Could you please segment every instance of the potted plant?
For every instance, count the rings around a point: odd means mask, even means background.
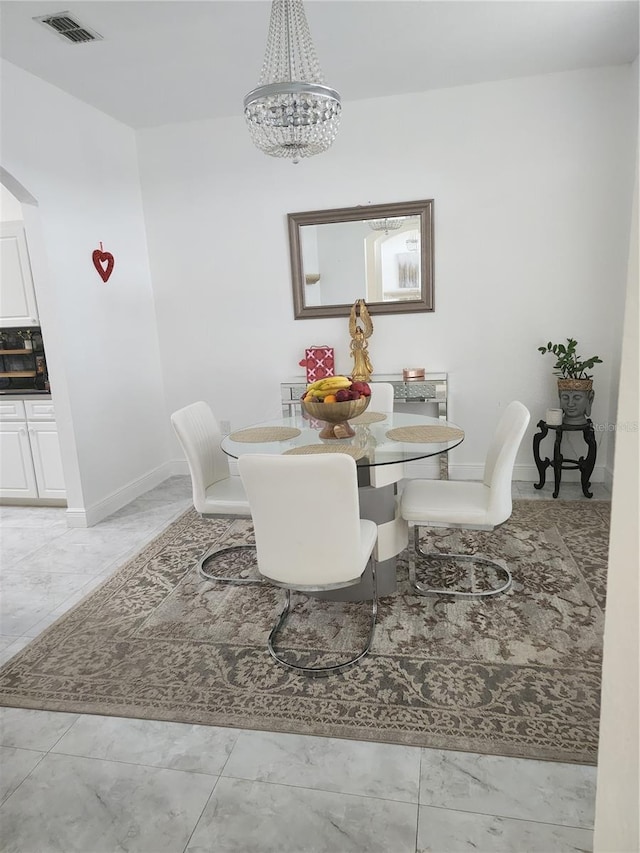
[[[560,404],[564,414],[563,423],[568,424],[580,425],[586,423],[594,396],[592,375],[586,372],[603,361],[596,355],[586,359],[577,354],[577,343],[575,339],[568,338],[566,344],[548,342],[546,346],[538,347],[539,353],[544,354],[550,353],[557,357],[553,373],[559,377],[557,381]]]

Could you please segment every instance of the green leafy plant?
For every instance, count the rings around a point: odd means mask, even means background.
[[[567,344],[553,344],[549,341],[546,346],[538,347],[538,351],[542,354],[551,353],[556,356],[556,362],[554,366],[554,373],[565,378],[576,379],[592,379],[592,375],[585,372],[591,370],[595,365],[603,362],[597,355],[588,359],[584,359],[576,353],[577,345],[577,341],[573,339],[567,338]]]

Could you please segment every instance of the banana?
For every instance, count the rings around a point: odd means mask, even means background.
[[[308,393],[321,386],[325,380],[324,378],[322,379],[316,380],[316,381],[308,385],[307,384],[306,392]]]
[[[323,402],[326,397],[343,388],[349,388],[352,384],[350,378],[343,376],[334,376],[324,378],[308,385],[303,398],[308,402]]]
[[[332,376],[318,380],[308,385],[306,389],[305,395],[311,394],[315,396],[325,396],[332,391],[342,388],[347,388],[351,386],[351,381],[348,377],[342,376]]]
[[[341,388],[347,388],[351,386],[351,381],[348,377],[342,376],[336,376],[332,377],[327,377],[319,387],[321,391],[333,390],[337,390]]]

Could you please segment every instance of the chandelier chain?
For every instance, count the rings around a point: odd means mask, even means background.
[[[273,0],[266,49],[259,82],[260,87],[271,83],[296,81],[323,84],[324,78],[311,37],[301,0]]]

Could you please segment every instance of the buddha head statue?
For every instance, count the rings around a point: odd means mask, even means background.
[[[586,424],[591,412],[592,403],[594,398],[594,393],[591,380],[558,380],[559,403],[563,411],[563,424],[577,426]]]

